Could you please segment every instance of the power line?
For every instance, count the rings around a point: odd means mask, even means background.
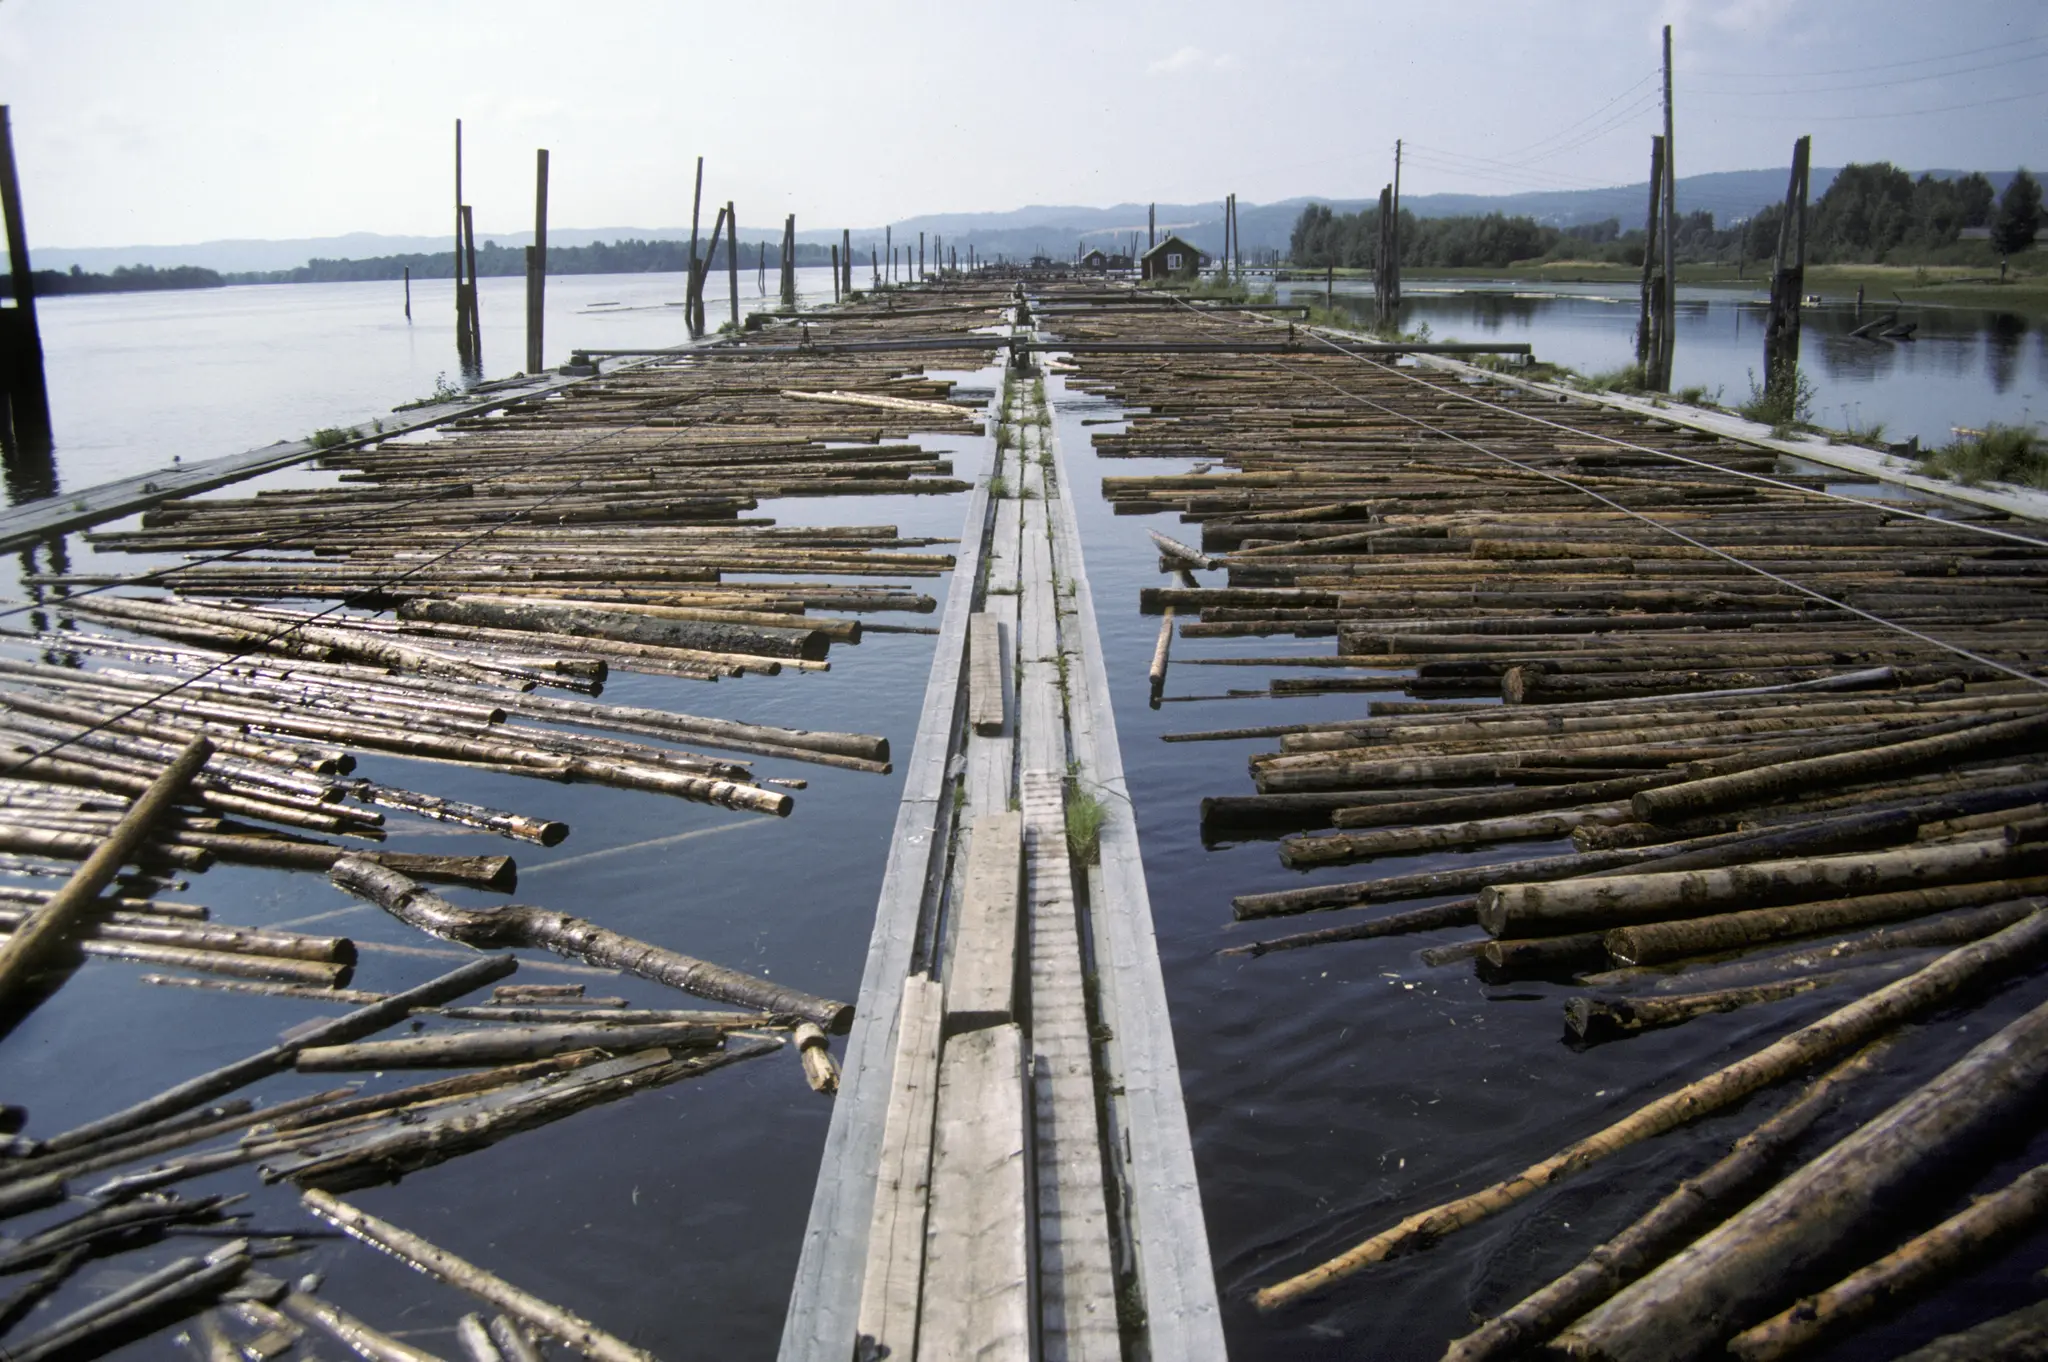
[[[2048,94],[2048,87],[2006,96],[1927,108],[1832,114],[1782,113],[1723,113],[1714,116],[1749,121],[1804,122],[1864,121],[1982,109],[2041,97]]]
[[[1685,74],[1748,79],[1795,79],[1897,69],[1959,59],[1994,52],[2009,52],[2015,47],[2048,41],[2048,33],[1986,46],[1938,55],[1866,66],[1776,73],[1763,72],[1716,71],[1709,69],[1688,70]]]
[[[1842,93],[1889,88],[1952,78],[1967,74],[2048,60],[2048,50],[1972,66],[1876,81],[1864,81],[1825,86],[1799,86],[1795,88],[1745,91],[1687,87],[1688,93],[1747,98],[1793,97],[1810,94]]]

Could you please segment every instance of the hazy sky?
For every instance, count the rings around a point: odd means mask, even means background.
[[[707,195],[737,200],[749,227],[795,212],[802,227],[860,226],[920,213],[1055,204],[1369,195],[1388,178],[1394,138],[1410,141],[1403,193],[1584,187],[1642,180],[1655,124],[1659,25],[1675,25],[1679,173],[1784,165],[1795,135],[1812,133],[1816,165],[1885,158],[1909,167],[2048,168],[2048,5],[2036,0],[1669,0],[1657,3],[1392,4],[1190,0],[1182,3],[891,4],[369,0],[0,0],[0,98],[11,105],[32,243],[69,247],[448,229],[452,119],[465,119],[468,189],[481,231],[528,225],[534,147],[552,149],[552,223],[586,227],[687,222],[691,157],[707,156]]]

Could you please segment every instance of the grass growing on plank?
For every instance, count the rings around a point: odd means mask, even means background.
[[[1101,829],[1106,815],[1106,808],[1097,796],[1070,780],[1067,784],[1065,800],[1065,823],[1070,857],[1079,864],[1092,864],[1099,861]]]
[[[2048,488],[2048,442],[2030,427],[1993,424],[1983,434],[1965,436],[1923,457],[1922,466],[1928,471],[1972,487],[1991,480],[2037,488]]]

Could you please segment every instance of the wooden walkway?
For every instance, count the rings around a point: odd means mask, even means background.
[[[1220,1322],[1145,887],[1078,535],[1041,381],[1014,372],[1003,394],[997,465],[972,498],[881,899],[860,1002],[780,1354],[785,1361],[855,1357],[1028,1359],[1223,1358]]]

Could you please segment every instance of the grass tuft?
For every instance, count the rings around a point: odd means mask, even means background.
[[[1747,400],[1737,404],[1736,411],[1747,419],[1769,425],[1774,435],[1782,438],[1792,433],[1797,426],[1811,421],[1816,385],[1796,366],[1771,384],[1759,385],[1753,370],[1749,371],[1750,394]]]
[[[1107,812],[1100,799],[1070,780],[1067,784],[1065,804],[1065,823],[1070,857],[1078,864],[1092,864],[1099,861],[1101,829]]]
[[[1966,436],[1922,457],[1923,469],[1969,486],[1995,481],[2048,490],[2048,441],[2029,427],[1993,424],[1983,434]]]

